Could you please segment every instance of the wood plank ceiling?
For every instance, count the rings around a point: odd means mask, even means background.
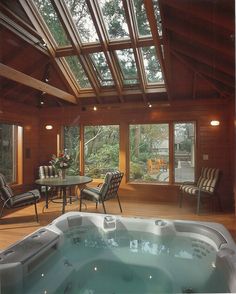
[[[0,4],[1,49],[0,53],[1,99],[7,99],[40,107],[44,107],[79,104],[83,107],[98,105],[105,107],[110,106],[142,105],[146,106],[182,100],[209,99],[215,98],[226,99],[234,97],[235,88],[235,27],[234,23],[235,9],[233,0],[124,0],[80,1],[87,9],[87,16],[93,22],[98,41],[85,42],[78,31],[76,24],[76,14],[69,4],[75,8],[77,1],[71,0],[50,1],[34,0],[3,0]],[[127,28],[123,33],[128,35],[123,38],[111,38],[109,30],[106,26],[106,17],[100,3],[111,4],[118,3],[119,8],[124,10],[122,16]],[[69,40],[68,44],[59,46],[57,38],[50,29],[40,9],[42,3],[50,3],[66,37],[64,41]],[[143,30],[150,32],[146,34],[140,33],[139,21],[147,22]],[[132,53],[128,59],[119,62],[119,55],[121,51],[121,56]],[[132,56],[133,72],[128,71],[126,67]],[[76,70],[80,72],[80,77],[73,67],[76,59],[80,63]],[[149,63],[156,55],[159,62]],[[102,58],[104,63],[96,65],[96,61]],[[159,5],[160,18],[157,19],[157,9]],[[81,82],[81,73],[85,74]],[[112,11],[116,16],[117,11]]]

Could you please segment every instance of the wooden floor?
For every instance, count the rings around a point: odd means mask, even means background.
[[[198,215],[195,214],[195,205],[184,204],[183,208],[179,208],[177,204],[173,203],[161,203],[122,201],[123,216],[135,216],[149,218],[175,219],[182,220],[207,221],[220,223],[224,225],[230,232],[236,242],[236,218],[233,213],[219,212],[212,212],[204,208],[202,213]],[[42,200],[38,205],[39,219],[39,223],[35,222],[34,205],[15,210],[5,210],[5,213],[0,220],[0,250],[5,249],[13,243],[19,240],[43,226],[49,224],[52,220],[61,215],[61,204],[51,202],[48,209],[44,209],[44,201]],[[119,207],[117,201],[109,200],[106,204],[107,212],[110,214],[115,214],[120,215]],[[102,206],[99,206],[97,211],[95,208],[95,204],[87,201],[87,211],[83,205],[83,211],[103,213]],[[72,204],[68,204],[66,207],[66,212],[71,211],[78,211],[78,203],[77,201]]]

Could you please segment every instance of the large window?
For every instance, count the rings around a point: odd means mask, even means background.
[[[189,181],[193,182],[195,179],[195,126],[194,122],[185,122],[183,123],[176,123],[152,124],[130,125],[129,138],[130,149],[129,147],[130,168],[129,179],[134,182],[159,182],[180,183],[185,181]],[[170,142],[173,142],[173,145],[169,151]],[[170,126],[173,131],[169,132]]]
[[[16,126],[17,125],[6,124],[0,123],[0,171],[6,178],[7,182],[11,183],[17,181],[17,176],[18,160],[17,162],[18,156],[17,157],[18,151],[18,147],[19,149],[18,143],[20,144],[19,140],[18,140],[20,135],[21,137],[22,133],[22,127]]]
[[[79,175],[80,173],[80,127],[78,126],[65,126],[64,129],[64,148],[67,149],[67,153],[73,158],[73,162],[72,166],[68,169],[68,175]]]
[[[186,123],[174,123],[174,155],[175,175],[175,182],[194,181],[195,177],[195,124],[191,122]]]
[[[145,124],[143,125],[130,125],[130,180],[134,181],[143,182],[165,182],[169,180],[169,128],[168,124]]]
[[[106,172],[110,171],[114,171],[119,169],[119,126],[115,125],[111,125],[107,126],[84,126],[84,153],[85,171],[85,175],[91,176],[93,178],[104,178]]]

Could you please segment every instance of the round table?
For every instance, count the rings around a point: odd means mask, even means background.
[[[48,187],[58,187],[62,189],[63,193],[62,210],[62,214],[64,214],[65,210],[66,202],[67,204],[66,197],[66,188],[68,187],[79,186],[77,187],[81,190],[85,185],[86,184],[91,182],[92,180],[92,178],[85,176],[66,176],[65,179],[61,179],[60,177],[56,178],[52,178],[38,179],[34,182],[38,185],[47,187],[46,188],[46,208],[48,208]]]

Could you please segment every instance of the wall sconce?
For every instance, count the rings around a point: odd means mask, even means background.
[[[45,128],[47,130],[52,130],[53,128],[53,126],[51,125],[46,125]]]
[[[213,120],[210,122],[211,126],[216,126],[220,125],[220,121],[217,120]]]

